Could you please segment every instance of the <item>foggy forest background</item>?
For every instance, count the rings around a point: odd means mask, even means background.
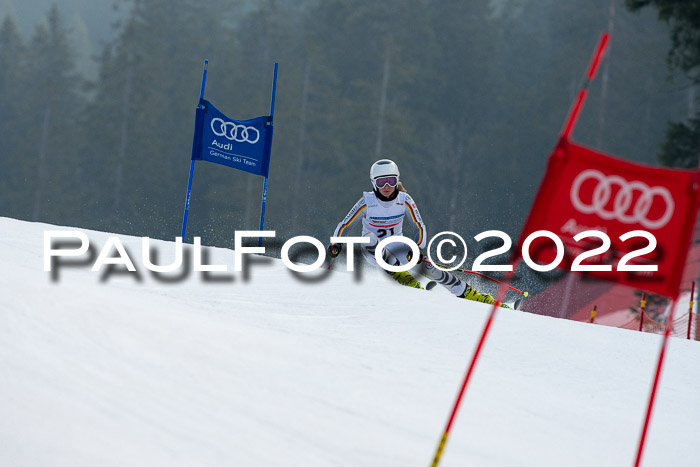
[[[0,216],[171,240],[180,233],[203,60],[210,60],[205,97],[232,118],[245,119],[269,113],[273,63],[280,62],[265,228],[282,237],[312,235],[326,243],[336,225],[370,185],[367,172],[374,161],[385,156],[398,162],[405,186],[416,201],[431,234],[450,229],[468,238],[488,229],[504,230],[516,239],[543,175],[545,165],[601,32],[612,31],[610,47],[573,137],[578,142],[635,161],[657,165],[670,122],[681,122],[696,114],[696,85],[667,64],[671,30],[653,7],[631,12],[623,0],[385,0],[260,0],[174,0],[86,1],[0,0]],[[202,161],[196,166],[187,236],[200,235],[204,244],[232,247],[234,230],[257,230],[263,178]]]

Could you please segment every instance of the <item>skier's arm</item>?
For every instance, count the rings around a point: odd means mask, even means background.
[[[339,223],[334,232],[333,237],[339,237],[343,236],[344,232],[355,222],[364,218],[366,214],[366,204],[363,196],[353,207],[349,212],[345,218]]]
[[[356,221],[365,217],[366,215],[366,205],[364,195],[353,207],[344,219],[339,223],[334,232],[333,237],[341,237],[347,228],[348,228]],[[342,249],[342,244],[331,244],[328,248],[328,252],[332,258],[338,257]]]
[[[415,238],[416,243],[422,251],[426,245],[426,228],[414,200],[407,193],[405,201],[405,217],[409,219],[416,228],[417,234],[417,239]]]

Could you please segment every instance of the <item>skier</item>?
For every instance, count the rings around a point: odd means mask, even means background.
[[[371,165],[370,177],[374,190],[365,193],[336,228],[333,237],[340,237],[358,220],[362,220],[362,235],[370,238],[370,243],[361,245],[364,258],[371,264],[377,265],[375,254],[377,243],[386,237],[402,235],[404,217],[415,227],[416,233],[413,239],[421,251],[421,262],[411,270],[419,273],[443,286],[457,297],[492,304],[495,300],[491,295],[477,291],[469,284],[449,272],[438,269],[432,264],[422,261],[427,236],[426,229],[414,200],[406,191],[400,181],[400,174],[397,164],[388,159],[382,159]],[[391,265],[407,264],[411,259],[412,252],[409,246],[401,242],[387,243],[383,253],[383,259]],[[408,270],[402,272],[389,272],[400,284],[417,288],[423,288]],[[327,250],[332,258],[338,257],[342,249],[342,244],[330,244]]]

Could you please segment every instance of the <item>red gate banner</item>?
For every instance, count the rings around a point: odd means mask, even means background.
[[[563,138],[550,156],[546,172],[518,243],[518,254],[542,265],[553,263],[557,258],[556,240],[542,235],[530,242],[525,241],[534,232],[543,230],[551,232],[562,241],[564,257],[557,266],[572,270],[604,266],[608,271],[587,272],[591,275],[632,287],[674,298],[678,295],[685,261],[692,235],[700,199],[699,192],[700,172],[654,167],[622,160],[574,143]],[[575,240],[575,235],[588,231],[603,232],[604,236],[588,234]],[[656,267],[656,271],[624,270]],[[584,253],[600,247],[600,253]],[[605,236],[610,239],[610,244],[606,249]],[[582,254],[590,257],[583,259],[577,257]],[[650,251],[654,239],[657,245]],[[649,232],[651,236],[637,231]]]

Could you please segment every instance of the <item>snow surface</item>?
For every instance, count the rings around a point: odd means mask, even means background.
[[[120,236],[142,276],[90,272],[91,263],[60,269],[56,281],[43,268],[43,231],[66,228],[0,218],[0,282],[3,291],[0,318],[0,466],[428,466],[490,307],[457,299],[442,289],[429,292],[398,286],[379,271],[365,271],[359,281],[351,272],[335,271],[319,281],[301,281],[277,260],[256,260],[247,274],[233,272],[233,251],[211,248],[209,262],[229,265],[229,280],[204,280],[201,272],[167,283],[142,267],[140,238]],[[445,449],[441,466],[616,466],[633,464],[661,336],[504,310],[498,314]],[[700,343],[672,338],[644,455],[644,466],[694,466],[699,464],[696,444],[700,429]],[[174,243],[153,242],[165,264],[173,255]],[[86,231],[98,253],[110,234]]]

